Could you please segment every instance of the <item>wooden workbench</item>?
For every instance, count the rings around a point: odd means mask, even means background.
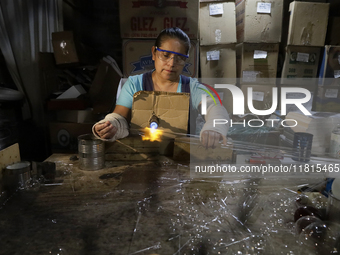
[[[0,233],[0,254],[55,254],[64,252],[66,254],[186,254],[218,254],[236,254],[240,252],[261,251],[267,254],[297,252],[298,248],[292,218],[297,187],[306,180],[281,180],[203,179],[191,179],[187,164],[177,163],[164,156],[152,161],[107,161],[104,169],[93,171],[85,171],[78,169],[78,160],[71,160],[72,154],[55,154],[45,160],[56,163],[57,173],[53,182],[42,186],[38,189],[19,191],[0,208],[0,225],[3,229]]]

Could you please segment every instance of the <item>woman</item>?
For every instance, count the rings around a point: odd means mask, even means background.
[[[152,57],[155,67],[153,71],[140,75],[130,76],[124,85],[118,99],[113,113],[107,115],[104,120],[97,123],[93,126],[93,132],[98,138],[109,141],[114,141],[125,137],[129,134],[127,121],[130,117],[134,93],[143,90],[147,90],[171,92],[191,92],[191,104],[197,109],[201,101],[201,96],[203,92],[200,87],[205,88],[195,79],[189,78],[181,75],[185,62],[188,57],[190,46],[190,38],[180,29],[175,27],[163,30],[157,37],[155,44],[152,48]],[[202,144],[206,147],[215,147],[222,139],[226,144],[227,125],[219,125],[213,128],[213,119],[229,119],[228,114],[223,106],[216,106],[211,103],[207,110],[206,121],[203,127],[200,136]]]

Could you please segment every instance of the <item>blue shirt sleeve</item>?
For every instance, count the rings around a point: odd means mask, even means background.
[[[133,97],[133,95],[137,92],[142,90],[142,75],[136,75],[134,76],[130,76],[123,86],[118,98],[117,103],[115,104],[119,105],[124,106],[130,109],[132,109]]]

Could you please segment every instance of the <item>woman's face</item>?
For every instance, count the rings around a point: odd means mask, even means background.
[[[184,65],[179,63],[174,58],[178,59],[180,57],[179,55],[163,52],[156,50],[155,45],[152,49],[152,59],[154,60],[155,68],[157,75],[159,75],[164,79],[172,81],[178,81],[179,76],[182,72]],[[171,51],[179,53],[185,55],[187,54],[184,44],[178,39],[173,38],[169,38],[164,40],[159,48],[162,50]],[[167,58],[171,59],[167,61],[162,60],[161,54],[164,54]]]

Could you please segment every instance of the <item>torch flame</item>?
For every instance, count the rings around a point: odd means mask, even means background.
[[[149,140],[153,142],[153,141],[157,141],[161,142],[161,138],[163,131],[159,129],[149,128],[150,127],[145,127],[144,130],[144,135],[142,135],[142,140]]]

